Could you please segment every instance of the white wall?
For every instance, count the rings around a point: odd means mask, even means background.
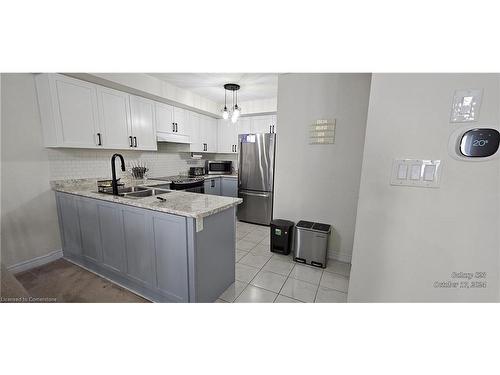
[[[301,219],[329,223],[335,229],[329,243],[330,256],[345,261],[350,261],[352,250],[366,122],[370,84],[370,74],[280,74],[278,84],[278,128],[277,143],[274,217],[288,219],[296,222]],[[334,145],[310,145],[308,141],[309,125],[322,118],[337,118],[336,139]]]
[[[8,266],[46,254],[61,248],[54,197],[49,186],[49,162],[46,150],[42,146],[42,136],[33,76],[29,74],[2,74],[1,85],[1,100],[2,104],[1,123],[1,163],[2,169],[1,192],[1,224],[2,236],[1,240],[2,262]]]
[[[472,126],[499,125],[499,75],[489,74],[373,74],[363,164],[349,293],[349,301],[492,301],[498,300],[498,253],[500,249],[499,234],[500,159],[478,163],[454,160],[448,153],[448,143],[451,132],[459,125],[449,123],[452,99],[455,89],[483,88],[484,92],[479,121]],[[439,159],[443,162],[440,189],[389,186],[389,182],[392,163],[395,158]],[[488,272],[488,287],[484,289],[445,289],[433,288],[434,281],[449,281],[451,272],[477,272]]]

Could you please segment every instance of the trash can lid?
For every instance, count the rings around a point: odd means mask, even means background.
[[[271,225],[277,226],[280,227],[292,227],[294,226],[294,222],[288,220],[280,219],[276,219],[271,221]]]
[[[302,220],[297,223],[296,227],[298,228],[302,228],[311,230],[316,231],[328,233],[330,230],[331,226],[328,224],[320,223],[316,223],[308,221],[304,221]]]
[[[314,223],[312,229],[324,232],[329,232],[331,226],[328,224],[318,223]]]
[[[296,226],[299,227],[303,228],[310,229],[313,227],[314,223],[312,222],[302,220],[298,222]]]

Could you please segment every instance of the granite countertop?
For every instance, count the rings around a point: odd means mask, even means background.
[[[199,219],[212,215],[242,203],[242,198],[236,198],[171,190],[169,193],[160,196],[167,201],[161,201],[155,196],[140,198],[129,198],[111,195],[97,192],[97,179],[83,179],[61,180],[51,181],[51,186],[54,191],[62,192],[131,206],[153,210],[192,218]],[[148,186],[167,183],[166,182],[152,179],[144,180],[122,179],[121,182],[125,182],[125,186]]]

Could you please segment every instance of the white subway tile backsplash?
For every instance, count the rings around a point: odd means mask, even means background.
[[[143,163],[150,169],[146,176],[151,177],[167,176],[187,173],[190,166],[203,166],[206,159],[225,160],[232,160],[235,168],[237,168],[237,159],[236,155],[221,154],[204,154],[202,160],[195,160],[191,159],[191,154],[187,145],[178,144],[158,143],[158,151],[101,150],[85,149],[47,149],[49,161],[50,175],[51,180],[78,178],[111,177],[111,167],[110,163],[111,157],[114,153],[118,153],[122,154],[125,160],[127,170],[126,174],[130,175],[131,164]],[[120,177],[122,174],[117,161],[117,173]]]

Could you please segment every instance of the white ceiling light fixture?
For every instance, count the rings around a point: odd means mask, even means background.
[[[241,109],[237,103],[237,91],[240,89],[240,85],[232,83],[224,84],[225,94],[225,103],[224,108],[222,114],[223,119],[226,120],[228,119],[231,113],[231,122],[235,124],[238,120],[241,113]],[[231,107],[231,111],[228,111],[227,106],[227,98],[226,94],[227,90],[232,91],[233,99],[233,106]]]

